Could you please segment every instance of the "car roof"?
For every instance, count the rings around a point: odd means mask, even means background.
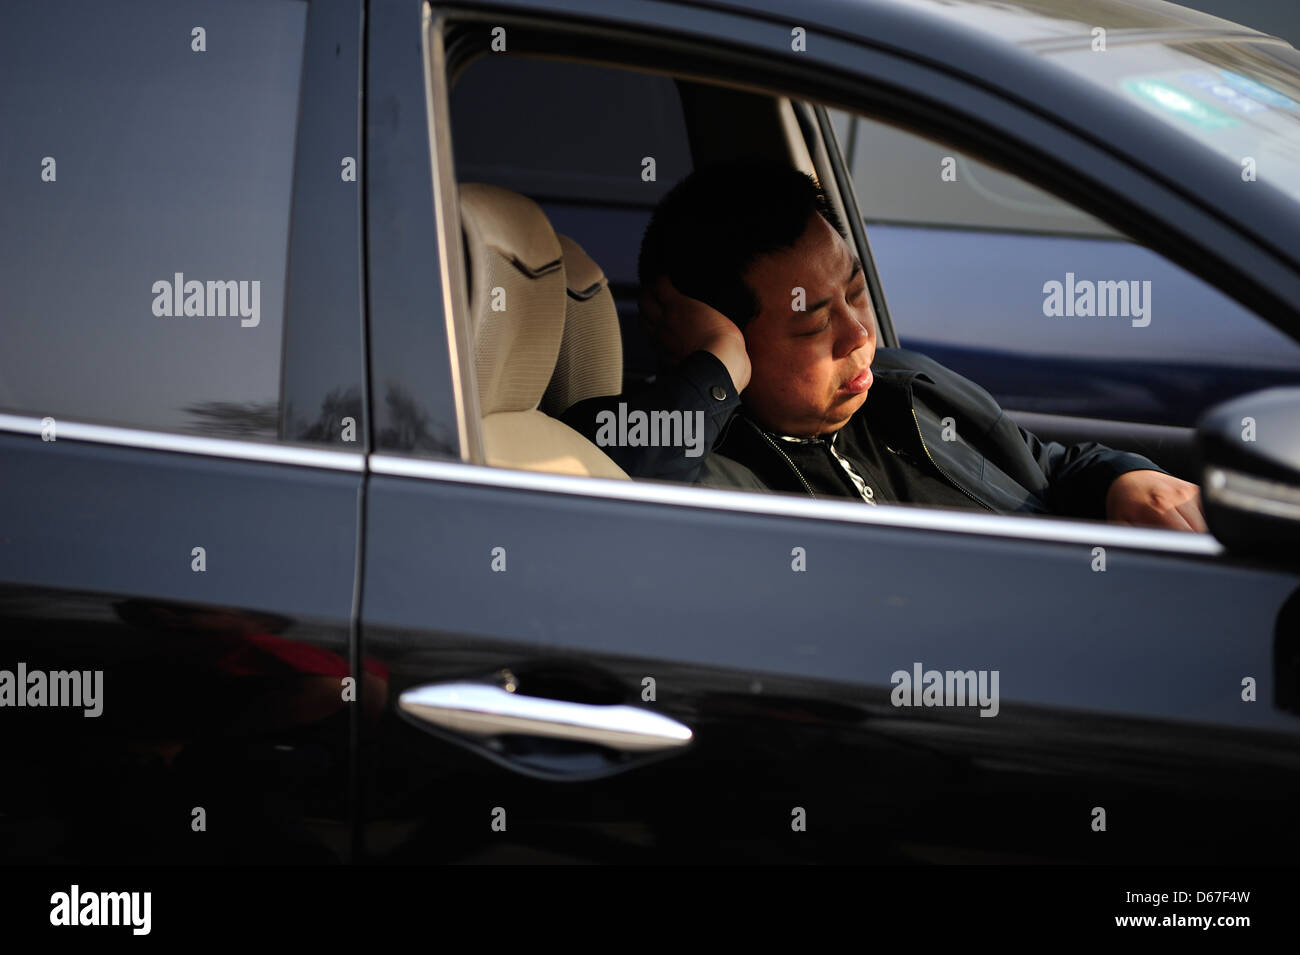
[[[982,35],[995,42],[1013,44],[1045,53],[1059,46],[1075,47],[1081,41],[1091,42],[1094,27],[1106,27],[1108,43],[1161,42],[1176,39],[1271,39],[1268,34],[1206,13],[1161,0],[837,0],[813,0],[805,7],[857,7],[868,11],[895,8],[923,18],[935,18]]]
[[[911,39],[924,35],[932,41],[940,35],[963,46],[974,60],[1085,48],[1092,42],[1094,27],[1105,27],[1108,46],[1181,41],[1222,41],[1283,43],[1287,41],[1229,20],[1163,0],[682,0],[685,6],[737,10],[836,33],[862,41],[901,48],[912,47]]]

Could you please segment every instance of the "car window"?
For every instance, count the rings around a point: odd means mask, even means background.
[[[6,5],[0,16],[0,58],[7,78],[0,86],[0,204],[6,219],[0,242],[5,281],[0,282],[0,410],[171,431],[274,440],[279,419],[282,336],[294,144],[307,5],[296,0],[216,5],[146,0],[124,7],[85,0],[54,0],[40,5]]]
[[[1103,222],[1016,177],[954,150],[935,149],[939,145],[887,123],[835,110],[837,135],[853,180],[861,212],[867,221],[922,226],[955,226],[1046,234],[1098,235],[1116,239],[1121,237]],[[945,169],[944,158],[953,160]]]
[[[1268,386],[1300,382],[1300,345],[1210,285],[1077,208],[1027,182],[934,141],[886,123],[840,113],[838,132],[901,345],[921,350],[985,386],[1010,410],[1191,427],[1205,408],[1231,397]],[[1108,298],[1074,309],[1075,299],[1101,289]],[[1113,298],[1135,288],[1139,298],[1125,302]],[[1059,284],[1059,306],[1050,296]]]
[[[638,86],[636,70],[480,54],[453,88],[452,142],[462,218],[470,309],[462,317],[478,392],[468,396],[484,451],[471,459],[506,468],[623,479],[686,482],[711,487],[997,513],[1105,519],[1108,470],[1163,470],[1187,480],[1200,479],[1189,434],[1144,425],[1190,424],[1205,406],[1270,383],[1300,381],[1300,348],[1207,284],[1087,214],[1017,177],[907,131],[841,112],[830,119],[853,172],[874,260],[905,351],[875,349],[871,368],[848,368],[844,354],[822,362],[818,338],[832,323],[787,335],[767,320],[759,332],[764,354],[743,396],[721,360],[697,353],[647,383],[609,374],[610,340],[590,267],[545,235],[552,230],[580,238],[588,256],[610,273],[617,248],[637,249],[654,203],[691,170],[686,163],[640,194],[637,164],[656,153],[626,122],[624,106],[586,100],[582,136],[598,136],[602,126],[625,147],[594,149],[603,166],[579,148],[567,160],[535,147],[539,137],[576,111],[546,93],[546,69],[571,71],[573,91]],[[814,135],[771,114],[715,115],[684,84],[688,137],[679,154],[701,156],[702,131],[725,125],[736,140],[724,156],[769,163],[753,189],[753,206],[762,207],[775,165],[799,176],[797,164],[762,146],[777,137]],[[492,103],[521,88],[540,90],[527,119],[492,115]],[[579,233],[563,215],[569,205],[595,209],[608,232]],[[836,406],[869,410],[827,429],[821,395]],[[823,314],[858,314],[863,292],[846,288],[843,305]],[[532,196],[549,222],[494,187]],[[824,307],[843,278],[815,278]],[[826,256],[841,254],[833,236],[811,239]],[[720,421],[711,447],[700,444],[709,415]],[[956,423],[959,417],[982,437],[965,441]],[[851,323],[839,320],[833,337],[846,342]],[[757,220],[737,242],[767,227]],[[803,300],[792,284],[792,316]],[[510,134],[489,135],[495,121]],[[806,269],[797,256],[784,268]]]

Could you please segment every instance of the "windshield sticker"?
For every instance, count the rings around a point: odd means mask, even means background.
[[[1227,70],[1220,70],[1220,75],[1225,83],[1236,90],[1260,102],[1272,107],[1286,109],[1296,109],[1299,104],[1289,97],[1268,86],[1240,74]]]
[[[1157,79],[1124,80],[1120,85],[1124,90],[1169,114],[1173,115],[1202,129],[1214,130],[1237,125],[1239,121],[1220,110],[1203,103],[1168,83]]]
[[[1178,79],[1186,85],[1201,90],[1221,100],[1238,112],[1248,114],[1266,111],[1270,108],[1263,103],[1244,94],[1212,74],[1198,72],[1182,74]]]

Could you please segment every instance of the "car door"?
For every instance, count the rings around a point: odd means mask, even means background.
[[[362,732],[365,858],[382,861],[1239,861],[1286,858],[1297,839],[1280,812],[1300,786],[1296,715],[1284,707],[1295,674],[1274,664],[1292,645],[1300,577],[1294,568],[1234,560],[1207,536],[1063,521],[851,504],[490,468],[481,463],[473,395],[465,389],[471,357],[445,78],[447,25],[505,35],[509,49],[662,69],[828,98],[833,74],[839,98],[896,96],[946,104],[946,119],[1036,142],[1056,159],[1139,192],[1152,184],[1056,125],[948,72],[806,25],[803,55],[792,55],[790,30],[754,16],[673,5],[603,8],[598,22],[578,2],[540,5],[518,22],[499,12],[416,15],[410,3],[372,4],[370,32],[367,180],[371,379],[377,384],[366,506],[360,642],[375,723]],[[929,673],[973,681],[962,705],[927,705]],[[429,115],[428,130],[403,118]]]
[[[126,6],[68,0],[0,12],[0,57],[5,63],[0,204],[6,211],[0,286],[0,748],[0,859],[7,863],[339,862],[350,856],[351,652],[364,448],[358,143],[361,6],[349,0],[281,0],[236,6],[148,1]]]

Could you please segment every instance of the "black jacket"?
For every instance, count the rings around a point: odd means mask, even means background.
[[[1138,469],[1163,470],[1145,457],[1092,443],[1069,446],[1043,441],[1009,419],[987,391],[922,354],[904,349],[880,348],[872,364],[874,383],[865,402],[844,427],[866,429],[895,441],[921,465],[933,467],[941,477],[978,505],[1001,513],[1043,513],[1104,520],[1107,489],[1118,475]],[[632,477],[677,480],[713,486],[810,494],[810,490],[792,462],[743,410],[724,365],[708,352],[697,352],[642,393],[589,399],[572,407],[562,417],[570,426],[596,441],[595,414],[620,402],[645,410],[679,409],[704,412],[705,444],[713,453],[691,458],[679,447],[602,447]]]

